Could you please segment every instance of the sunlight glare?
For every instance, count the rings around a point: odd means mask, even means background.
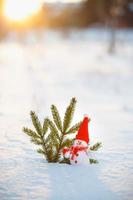
[[[4,11],[4,13],[5,17],[12,21],[22,21],[28,18],[29,17],[30,17],[38,12],[41,6],[41,1],[39,0],[5,0]]]

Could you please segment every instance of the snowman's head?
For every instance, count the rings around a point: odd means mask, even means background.
[[[82,140],[76,139],[74,142],[74,146],[82,147],[84,147],[82,146],[87,147],[87,143],[86,142]]]

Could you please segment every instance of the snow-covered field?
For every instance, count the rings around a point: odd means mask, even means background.
[[[19,42],[13,35],[6,40],[0,43],[0,200],[68,200],[82,200],[80,199],[93,200],[132,200],[133,198],[133,89],[133,31],[119,31],[116,52],[113,56],[107,53],[107,45],[108,36],[106,32],[97,30],[89,30],[84,32],[72,33],[69,38],[65,38],[61,37],[57,34],[49,32],[45,33],[36,41],[35,36],[30,34],[23,42]],[[98,158],[100,162],[98,165],[78,166],[74,166],[54,164],[47,164],[40,155],[36,153],[36,147],[30,143],[29,138],[20,131],[24,125],[32,127],[29,115],[31,109],[37,112],[41,120],[46,116],[50,116],[50,106],[53,102],[58,106],[62,115],[72,96],[77,97],[78,102],[74,121],[81,120],[84,113],[88,113],[91,118],[90,130],[91,142],[101,141],[103,144],[103,148],[93,156]]]

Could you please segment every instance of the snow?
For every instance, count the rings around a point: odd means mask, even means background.
[[[108,34],[105,30],[93,29],[82,32],[73,32],[67,37],[61,35],[53,32],[46,32],[38,38],[35,34],[28,33],[26,37],[22,41],[13,34],[9,36],[6,40],[0,43],[0,138],[0,200],[12,200],[31,199],[40,200],[44,199],[53,200],[69,200],[78,200],[85,199],[102,200],[106,199],[113,200],[131,200],[133,195],[132,189],[133,187],[133,147],[132,143],[133,137],[133,71],[133,32],[128,30],[118,31],[117,37],[118,40],[115,54],[109,55],[107,52],[108,38]],[[30,143],[29,138],[21,132],[23,125],[32,127],[29,115],[29,110],[35,110],[42,121],[45,116],[51,116],[50,111],[50,106],[53,102],[58,106],[62,116],[69,101],[72,96],[77,96],[78,103],[74,121],[80,120],[86,112],[91,118],[90,128],[91,142],[101,141],[103,144],[103,148],[93,156],[97,158],[100,163],[96,165],[80,166],[71,166],[63,164],[48,164],[40,155],[36,153],[36,147]]]

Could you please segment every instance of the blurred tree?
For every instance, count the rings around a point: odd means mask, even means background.
[[[75,3],[56,3],[48,4],[50,3],[45,3],[43,7],[43,12],[45,13],[45,17],[47,20],[47,26],[51,28],[58,28],[62,29],[66,31],[70,29],[71,28],[85,28],[93,24],[106,25],[107,25],[112,28],[110,28],[110,32],[113,38],[115,28],[113,27],[124,26],[129,26],[129,20],[132,27],[133,25],[133,0],[82,0],[81,2]]]
[[[110,32],[110,36],[109,49],[108,47],[109,53],[113,53],[115,52],[116,42],[117,42],[116,35],[116,29],[119,25],[117,24],[119,24],[119,20],[122,15],[123,17],[124,11],[124,5],[127,4],[127,0],[112,0],[112,2],[109,12],[109,24]]]
[[[3,0],[0,0],[0,29],[1,31],[2,18],[3,6]]]
[[[2,39],[6,34],[6,27],[4,22],[3,11],[4,0],[0,0],[0,39]]]

